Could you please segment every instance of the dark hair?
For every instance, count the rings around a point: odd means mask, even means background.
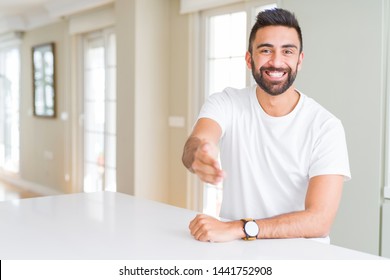
[[[293,28],[297,31],[300,43],[300,52],[302,52],[303,48],[302,32],[298,22],[294,14],[286,10],[278,8],[273,9],[265,10],[258,13],[255,24],[252,28],[249,39],[248,51],[252,54],[252,44],[255,38],[257,31],[261,28],[269,26],[283,26]]]

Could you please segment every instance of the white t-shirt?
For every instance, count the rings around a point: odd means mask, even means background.
[[[215,120],[220,126],[222,130],[222,136],[220,142],[220,153],[222,169],[228,174],[223,183],[223,198],[220,217],[235,220],[248,217],[260,219],[294,211],[304,210],[304,204],[309,178],[319,175],[332,174],[344,175],[346,181],[350,179],[350,173],[347,148],[343,126],[339,120],[312,99],[301,93],[299,101],[293,111],[287,115],[280,117],[272,117],[263,110],[256,97],[256,86],[238,90],[231,88],[227,88],[222,92],[211,95],[203,106],[198,118],[209,118]]]

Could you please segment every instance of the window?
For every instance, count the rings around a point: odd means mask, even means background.
[[[247,42],[250,30],[255,20],[256,14],[262,10],[276,7],[276,5],[267,1],[253,1],[252,4],[234,6],[230,9],[219,9],[207,11],[202,14],[202,25],[204,28],[203,42],[205,42],[204,65],[204,91],[203,100],[212,93],[221,91],[227,87],[242,88],[254,83],[250,73],[246,68],[245,55],[247,48]],[[222,185],[216,185],[205,184],[203,191],[203,212],[211,215],[218,216],[222,199]]]
[[[232,13],[213,16],[209,17],[207,47],[207,66],[208,74],[206,78],[207,80],[208,95],[221,90],[227,86],[237,87],[240,88],[245,87],[246,81],[246,67],[245,63],[246,37],[246,21],[247,16],[245,12],[240,11]]]
[[[99,191],[103,190],[116,191],[116,42],[115,35],[112,30],[108,29],[103,31],[91,33],[84,36],[84,123],[83,131],[84,141],[84,192],[90,192]]]
[[[0,49],[0,129],[0,167],[6,171],[15,172],[19,172],[19,89],[20,67],[20,55],[18,47],[7,47],[9,48]]]

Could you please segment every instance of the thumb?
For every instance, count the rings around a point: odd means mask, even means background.
[[[216,159],[218,155],[218,151],[217,147],[213,144],[209,142],[206,142],[202,144],[201,149],[202,152],[206,153],[213,158]]]
[[[220,168],[218,160],[218,147],[213,144],[209,142],[204,142],[201,147],[201,151],[209,156],[213,161],[213,166],[218,169]]]
[[[207,142],[206,142],[202,144],[201,149],[203,152],[208,153],[209,153],[211,148],[209,143]]]

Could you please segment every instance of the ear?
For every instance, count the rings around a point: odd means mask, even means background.
[[[252,61],[251,55],[249,51],[247,51],[245,56],[245,60],[248,68],[250,71],[252,68],[251,60]]]
[[[304,54],[305,53],[301,52],[298,59],[298,71],[300,71],[302,67],[303,57],[304,59]]]

